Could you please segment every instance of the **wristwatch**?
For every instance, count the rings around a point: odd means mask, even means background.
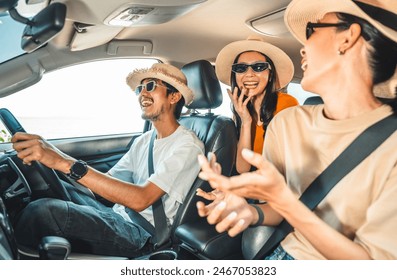
[[[78,160],[74,162],[70,169],[70,173],[66,175],[75,180],[79,180],[84,176],[86,175],[88,171],[88,167],[87,163],[81,160]]]

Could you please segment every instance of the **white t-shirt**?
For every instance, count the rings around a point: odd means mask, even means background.
[[[203,154],[204,150],[204,145],[193,132],[180,125],[177,130],[169,136],[164,138],[155,140],[153,150],[153,159],[154,173],[148,178],[149,173],[148,168],[148,149],[152,131],[146,132],[135,140],[130,149],[108,173],[112,176],[121,180],[129,182],[142,187],[148,180],[161,188],[166,194],[162,197],[164,208],[169,224],[171,224],[179,206],[183,203],[184,199],[197,176],[200,169],[197,158],[198,154]],[[152,206],[151,206],[140,212],[142,216],[154,225]],[[124,206],[115,203],[113,210],[123,216],[126,220],[131,221],[125,210]]]

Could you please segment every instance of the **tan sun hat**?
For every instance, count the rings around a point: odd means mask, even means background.
[[[186,77],[181,70],[176,67],[169,64],[159,63],[154,63],[150,68],[146,68],[140,69],[135,70],[128,75],[126,81],[133,91],[144,79],[150,78],[157,79],[164,81],[169,84],[179,91],[183,96],[185,101],[185,105],[191,104],[194,98],[193,92],[187,85],[187,81]]]
[[[223,83],[230,86],[231,82],[230,80],[232,69],[231,69],[236,57],[243,52],[252,51],[256,51],[266,55],[272,60],[275,66],[278,80],[280,84],[280,89],[285,87],[292,80],[294,72],[294,66],[292,61],[286,53],[279,48],[263,41],[260,37],[251,36],[245,40],[235,41],[225,46],[219,53],[216,59],[215,66],[216,74],[219,80]]]
[[[306,42],[306,24],[309,22],[317,22],[324,17],[325,14],[333,12],[340,12],[356,16],[366,20],[387,37],[396,42],[397,42],[397,0],[362,0],[358,1],[346,0],[292,0],[285,11],[284,20],[287,27],[297,40],[303,44]],[[375,86],[374,91],[377,96],[390,97],[395,95],[394,89],[389,85],[397,83],[396,78],[391,78],[389,81],[382,83],[382,87]],[[386,88],[390,91],[385,92]]]

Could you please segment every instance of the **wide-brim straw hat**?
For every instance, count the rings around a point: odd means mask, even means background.
[[[185,101],[185,105],[191,104],[194,98],[193,92],[188,86],[186,77],[181,70],[176,67],[169,64],[159,63],[155,63],[149,68],[144,68],[135,70],[128,75],[126,81],[133,91],[144,80],[149,78],[158,79],[163,81],[169,84],[179,91],[183,96]]]
[[[292,80],[294,73],[294,66],[292,61],[288,55],[278,47],[263,41],[260,37],[255,37],[251,36],[245,40],[235,41],[225,46],[219,53],[216,59],[215,66],[216,74],[219,80],[223,83],[230,86],[231,84],[231,79],[232,65],[239,54],[249,51],[256,51],[266,55],[272,60],[275,66],[278,80],[279,82],[279,89],[284,88]]]
[[[303,44],[306,42],[306,26],[308,22],[317,22],[321,19],[328,13],[338,12],[353,15],[366,20],[385,36],[396,42],[397,42],[397,0],[362,0],[358,1],[346,0],[292,0],[285,11],[284,20],[287,27],[297,40]],[[395,95],[395,90],[392,85],[397,85],[396,74],[393,78],[375,87],[374,91],[377,96],[387,97],[391,97]]]

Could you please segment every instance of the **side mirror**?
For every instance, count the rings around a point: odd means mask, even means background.
[[[26,23],[27,25],[24,30],[22,37],[21,44],[22,49],[27,52],[31,52],[45,44],[61,31],[64,25],[66,16],[66,5],[62,3],[57,2],[50,5],[41,11],[30,20]]]

